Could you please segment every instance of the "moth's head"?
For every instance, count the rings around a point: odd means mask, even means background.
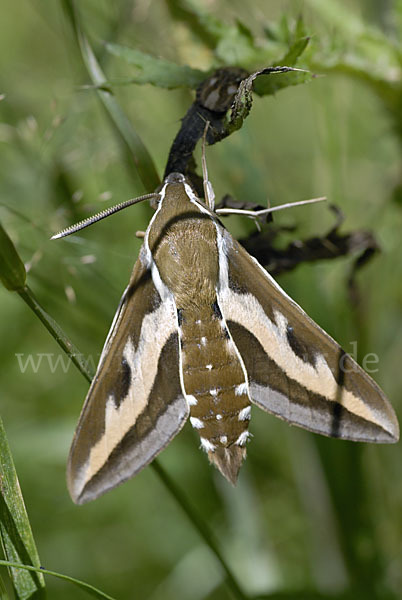
[[[203,193],[203,188],[202,179],[195,174],[192,174],[191,177],[185,176],[184,174],[177,172],[173,172],[168,174],[163,183],[163,185],[170,184],[176,185],[180,185],[187,184],[191,189],[195,196],[198,198],[202,197]]]
[[[174,184],[182,184],[186,182],[188,182],[185,176],[181,173],[175,172],[171,172],[165,179],[165,183]]]

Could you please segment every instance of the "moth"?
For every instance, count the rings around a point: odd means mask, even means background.
[[[79,504],[92,500],[138,473],[156,457],[182,428],[188,419],[199,434],[201,446],[211,461],[230,482],[235,483],[246,452],[252,405],[313,432],[348,440],[383,443],[396,442],[399,436],[398,423],[393,409],[382,391],[360,366],[288,296],[262,266],[245,251],[220,222],[207,185],[207,202],[200,201],[184,174],[172,173],[165,179],[160,193],[144,196],[157,199],[157,207],[145,233],[142,247],[105,343],[98,367],[83,408],[69,455],[67,475],[68,487],[73,501]],[[88,220],[53,237],[61,237],[90,224]],[[92,219],[90,223],[109,214],[113,209]]]

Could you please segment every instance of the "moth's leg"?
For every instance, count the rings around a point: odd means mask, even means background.
[[[207,121],[205,127],[202,140],[202,162],[203,182],[205,202],[211,211],[214,211],[215,203],[215,195],[211,184],[208,178],[208,175],[206,159],[206,136],[210,123],[211,122]]]
[[[136,230],[135,237],[136,237],[140,239],[146,238],[145,237],[145,231],[139,230],[137,232]]]
[[[315,203],[326,200],[326,196],[317,198],[306,200],[290,203],[285,204],[260,210],[251,210],[230,208],[226,208],[216,209],[215,213],[222,215],[228,215],[235,214],[245,216],[254,219],[256,219],[269,213],[288,208],[310,204]]]

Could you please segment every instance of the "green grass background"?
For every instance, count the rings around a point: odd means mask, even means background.
[[[145,228],[152,210],[141,204],[65,241],[48,241],[52,233],[88,215],[145,191],[126,159],[95,92],[81,87],[89,82],[68,24],[57,0],[3,0],[0,28],[0,111],[0,218],[29,269],[28,282],[43,305],[87,357],[97,358],[140,246],[134,231]],[[252,439],[236,490],[224,481],[198,449],[199,439],[188,425],[159,459],[215,533],[230,566],[250,597],[287,590],[290,599],[309,589],[325,594],[353,589],[353,598],[400,599],[402,587],[402,466],[400,445],[374,447],[324,439],[291,427],[254,408],[251,423]],[[373,91],[358,79],[330,73],[306,85],[286,89],[273,97],[257,98],[243,129],[207,151],[210,178],[219,197],[226,193],[251,201],[276,204],[324,195],[345,212],[344,230],[371,229],[383,251],[357,275],[362,302],[358,312],[349,305],[346,282],[353,258],[302,266],[279,280],[283,288],[348,351],[356,340],[360,358],[371,351],[379,356],[378,372],[374,375],[398,411],[401,407],[402,310],[401,207],[397,193],[401,175],[400,144],[391,114]],[[18,296],[0,288],[1,412],[43,566],[88,581],[118,598],[159,600],[230,599],[220,566],[151,468],[95,502],[78,508],[72,504],[65,486],[65,465],[71,439],[88,386],[74,365],[51,372],[45,355],[37,372],[20,370],[16,354],[50,355],[68,364],[53,339]],[[109,76],[128,75],[131,68],[104,53],[100,40],[115,41],[197,68],[209,68],[211,55],[186,26],[171,18],[164,2],[87,0],[80,3],[82,19]],[[146,85],[115,88],[116,95],[162,174],[170,145],[193,96],[187,90],[164,90]],[[303,13],[317,56],[339,36],[336,25],[324,20],[315,2],[212,1],[196,2],[227,22],[242,19],[257,33],[264,24]],[[298,228],[282,241],[325,233],[334,222],[325,205],[285,211],[274,222]],[[388,35],[393,27],[383,3],[363,0],[337,3]],[[49,598],[85,598],[84,593],[56,580],[48,578]],[[236,236],[250,231],[250,224],[235,218],[227,225]]]

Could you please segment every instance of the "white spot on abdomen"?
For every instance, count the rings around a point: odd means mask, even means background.
[[[251,406],[247,406],[239,412],[238,419],[240,421],[242,421],[249,420],[251,415]]]
[[[244,382],[235,387],[235,395],[239,396],[247,393],[248,389],[248,387],[247,382]]]
[[[235,443],[236,445],[243,446],[247,441],[250,436],[250,433],[247,431],[243,431],[239,436]]]
[[[203,421],[195,417],[190,417],[190,422],[194,429],[201,429],[205,426],[204,425]]]
[[[201,444],[201,448],[207,452],[212,452],[215,450],[215,446],[210,441],[205,438],[200,437]]]

